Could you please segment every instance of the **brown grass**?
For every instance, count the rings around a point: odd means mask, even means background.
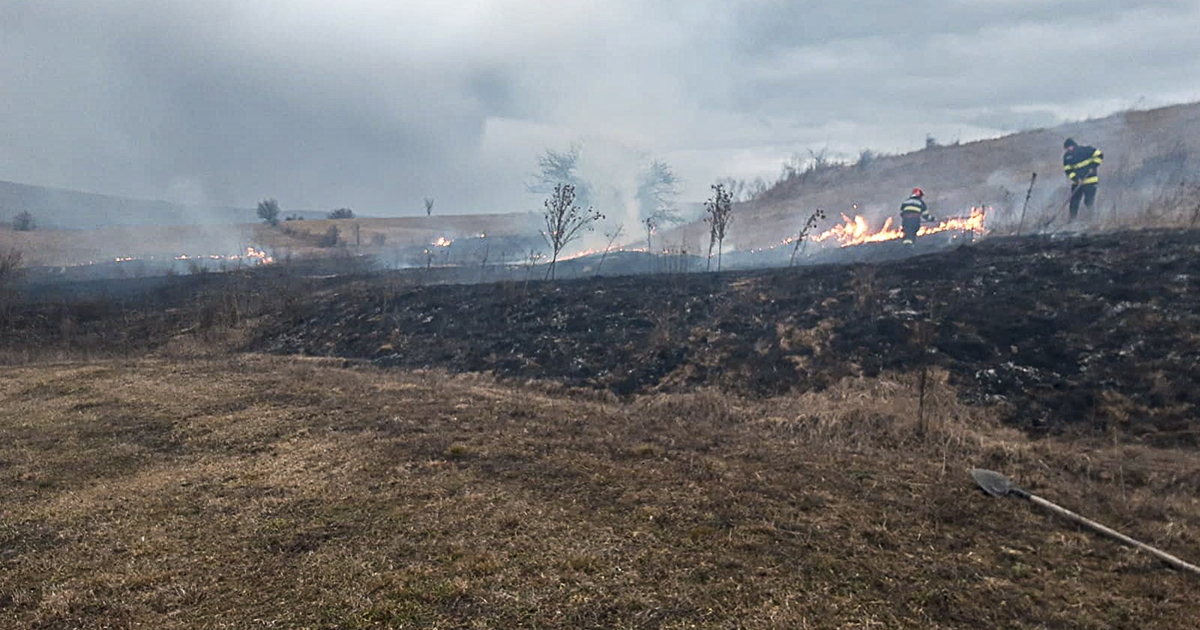
[[[339,362],[237,355],[227,358],[77,362],[0,369],[0,626],[16,628],[186,627],[369,628],[443,627],[1108,628],[1177,628],[1200,616],[1195,579],[1008,500],[987,499],[974,489],[963,470],[979,464],[1006,472],[1035,492],[1194,561],[1200,556],[1200,465],[1191,453],[1096,442],[1031,441],[994,423],[992,411],[961,406],[941,371],[932,370],[926,403],[931,427],[917,439],[915,376],[843,380],[824,393],[768,400],[739,399],[708,391],[616,401],[606,394],[569,392],[551,384],[499,385],[487,378],[347,369]]]
[[[133,256],[169,259],[179,255],[223,255],[241,254],[246,246],[266,247],[279,258],[287,256],[329,255],[328,249],[318,246],[319,239],[331,227],[339,227],[342,243],[354,247],[360,242],[364,249],[426,245],[440,236],[449,238],[484,233],[498,236],[536,234],[528,215],[516,213],[421,217],[365,218],[346,220],[312,220],[281,222],[276,229],[262,224],[118,227],[89,230],[60,230],[42,229],[26,232],[0,229],[0,251],[11,249],[22,252],[28,265],[71,265],[110,261],[117,257]]]

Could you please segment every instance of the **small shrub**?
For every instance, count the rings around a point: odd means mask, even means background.
[[[12,229],[15,231],[33,231],[36,227],[36,223],[32,215],[27,211],[23,211],[14,216],[12,223]]]
[[[330,225],[324,234],[319,237],[317,243],[318,247],[330,248],[338,245],[340,238],[340,230],[335,226]]]
[[[327,218],[332,220],[353,219],[355,215],[351,208],[339,208],[328,213]]]
[[[12,301],[7,294],[8,288],[19,280],[22,269],[22,255],[20,251],[14,250],[0,252],[0,322],[7,320],[8,310]]]
[[[875,153],[869,149],[863,149],[860,153],[858,159],[855,164],[855,166],[859,171],[863,171],[867,170],[877,157]]]
[[[386,234],[377,232],[371,235],[371,245],[375,247],[383,247],[386,243]]]
[[[875,266],[869,264],[855,267],[853,272],[850,286],[852,291],[857,309],[861,312],[874,317],[879,299],[880,290]]]
[[[259,202],[256,213],[259,218],[269,225],[276,226],[279,222],[280,208],[278,202],[272,198]]]

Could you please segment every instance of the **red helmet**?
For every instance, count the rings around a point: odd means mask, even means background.
[[[924,195],[924,190],[919,187],[915,187],[912,191],[911,195],[915,197],[923,197]]]

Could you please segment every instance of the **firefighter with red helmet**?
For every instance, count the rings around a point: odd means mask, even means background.
[[[1089,215],[1092,211],[1098,184],[1098,168],[1103,160],[1103,153],[1100,149],[1090,146],[1080,146],[1071,138],[1066,138],[1063,146],[1064,154],[1063,158],[1064,170],[1071,183],[1071,195],[1069,201],[1069,221],[1074,221],[1077,217],[1081,200],[1087,207]]]
[[[921,226],[922,220],[931,222],[935,220],[931,214],[924,199],[924,191],[918,187],[913,189],[911,194],[901,205],[901,225],[903,232],[903,243],[907,245],[913,245],[918,232]]]

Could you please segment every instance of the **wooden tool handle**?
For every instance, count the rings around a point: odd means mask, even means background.
[[[1029,494],[1028,499],[1032,502],[1060,516],[1127,545],[1137,548],[1153,555],[1175,568],[1200,575],[1200,567],[1186,562],[1179,558],[1131,538],[1064,508],[1035,495]]]

